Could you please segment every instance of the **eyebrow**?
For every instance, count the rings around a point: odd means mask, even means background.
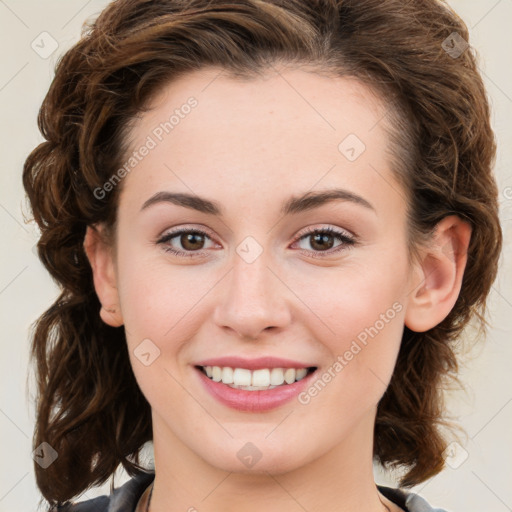
[[[281,215],[290,215],[312,210],[320,207],[327,203],[337,200],[353,203],[362,206],[375,212],[375,208],[364,198],[352,192],[342,189],[330,189],[317,192],[309,192],[297,197],[292,197],[283,204],[281,211]],[[169,203],[201,212],[212,215],[223,216],[223,208],[218,202],[197,196],[185,193],[175,193],[166,191],[162,191],[155,194],[145,201],[141,209],[141,211],[155,204],[162,203]]]

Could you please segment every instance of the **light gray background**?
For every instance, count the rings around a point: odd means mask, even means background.
[[[42,139],[36,127],[36,114],[51,81],[56,58],[78,40],[82,22],[98,13],[109,2],[105,0],[25,1],[0,0],[0,49],[2,57],[0,72],[1,139],[0,208],[1,244],[0,263],[1,366],[0,371],[0,512],[24,512],[35,510],[40,496],[34,479],[31,443],[34,422],[33,385],[27,388],[29,325],[51,304],[58,290],[38,260],[33,249],[38,237],[35,226],[23,222],[24,195],[21,182],[22,165],[27,155]],[[505,248],[498,282],[494,285],[489,304],[491,329],[486,342],[479,343],[462,365],[461,378],[468,392],[454,392],[448,398],[449,413],[465,428],[467,435],[448,457],[451,466],[429,481],[413,489],[433,504],[453,512],[512,512],[512,379],[509,367],[512,360],[512,97],[512,29],[512,0],[451,0],[450,3],[470,27],[472,45],[480,54],[480,67],[486,82],[492,105],[494,127],[499,141],[499,151],[496,168],[505,238]],[[51,50],[50,38],[41,32],[48,32],[59,46],[49,57],[43,58],[31,47],[32,41],[39,42],[40,52]],[[108,482],[103,487],[89,490],[80,499],[84,499],[108,492]],[[376,470],[378,483],[394,485],[393,477]],[[126,481],[128,475],[118,470],[116,484]],[[45,38],[44,50],[40,38]]]

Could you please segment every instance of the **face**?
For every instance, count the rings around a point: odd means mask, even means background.
[[[387,132],[382,120],[386,110],[364,85],[352,79],[324,77],[304,70],[286,69],[250,80],[234,80],[212,68],[188,74],[164,89],[134,125],[129,139],[137,161],[128,162],[120,196],[113,265],[117,298],[136,380],[152,408],[155,452],[182,453],[227,471],[249,471],[246,455],[261,457],[254,470],[287,472],[336,451],[371,449],[376,407],[391,378],[402,336],[407,300],[412,289],[407,236],[405,193],[393,177]],[[266,389],[235,389],[229,385],[231,371],[233,367],[237,385],[259,385]],[[303,198],[334,190],[338,193],[316,200]],[[270,376],[274,383],[297,378],[267,390]],[[210,365],[213,379],[204,374]]]

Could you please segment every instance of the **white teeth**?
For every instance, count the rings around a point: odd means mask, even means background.
[[[307,374],[307,370],[306,368],[296,369],[296,380],[298,381],[303,379]]]
[[[282,385],[284,382],[284,373],[282,368],[273,368],[270,373],[270,384],[273,385]]]
[[[237,368],[235,368],[233,374],[233,381],[234,385],[239,386],[251,386],[251,371],[247,369]]]
[[[284,373],[284,379],[287,384],[290,384],[294,382],[295,380],[295,376],[296,374],[295,369],[291,368],[287,368]]]
[[[270,385],[270,371],[267,369],[261,369],[252,371],[252,379],[251,384],[252,386],[265,387]]]
[[[216,382],[221,382],[234,388],[249,390],[259,390],[272,389],[277,386],[294,383],[296,381],[302,380],[308,373],[308,368],[285,368],[260,369],[252,371],[242,368],[237,368],[213,366],[205,366],[204,370],[207,376]]]
[[[220,382],[222,378],[222,370],[220,367],[216,366],[215,365],[212,369],[212,377],[210,378],[216,382]]]
[[[234,380],[233,376],[234,372],[232,368],[230,367],[223,367],[222,372],[222,382],[225,384],[233,384]]]

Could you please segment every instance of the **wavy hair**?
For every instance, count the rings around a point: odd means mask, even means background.
[[[472,224],[472,237],[461,291],[453,310],[440,324],[426,332],[416,333],[405,328],[394,374],[378,406],[374,435],[374,458],[385,467],[406,468],[400,484],[408,488],[431,477],[443,469],[443,388],[458,369],[456,343],[469,320],[475,317],[484,332],[486,299],[496,275],[502,239],[498,216],[497,187],[492,171],[496,148],[488,101],[473,49],[461,47],[459,57],[444,49],[452,33],[469,42],[468,30],[462,20],[441,0],[232,0],[116,0],[83,28],[81,39],[58,60],[54,79],[39,111],[38,126],[45,140],[28,155],[23,170],[23,183],[34,219],[42,232],[37,246],[40,259],[60,288],[59,297],[33,325],[31,352],[37,378],[37,414],[32,447],[48,442],[59,456],[46,470],[34,463],[37,486],[50,505],[65,503],[91,486],[103,484],[121,464],[131,477],[144,470],[139,459],[142,444],[152,440],[151,409],[137,384],[129,361],[124,330],[103,324],[99,315],[100,304],[94,288],[91,267],[82,247],[87,226],[99,223],[114,229],[120,186],[101,199],[93,192],[107,182],[123,162],[131,120],[146,109],[151,98],[179,75],[210,65],[218,66],[235,76],[253,77],[276,62],[314,66],[335,76],[354,77],[370,87],[389,107],[389,130],[394,150],[394,173],[407,192],[411,245],[426,237],[444,216],[455,214]]]

